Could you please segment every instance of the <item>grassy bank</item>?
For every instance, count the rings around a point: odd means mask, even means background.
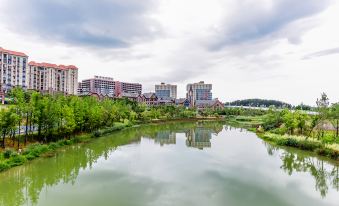
[[[304,136],[284,135],[275,134],[267,132],[263,133],[258,133],[258,136],[267,141],[271,143],[273,143],[280,146],[285,146],[294,147],[303,150],[314,152],[319,155],[328,157],[335,160],[339,160],[339,144],[334,143],[332,144],[327,144],[322,142],[322,141],[312,138],[308,138]]]
[[[101,129],[92,133],[89,133],[77,135],[74,138],[61,140],[47,144],[34,143],[29,145],[19,153],[11,149],[7,149],[0,154],[0,172],[16,166],[18,166],[39,157],[44,157],[53,156],[57,150],[62,147],[67,145],[71,145],[77,143],[83,143],[88,142],[92,139],[121,130],[130,126],[129,124],[119,123],[115,123],[113,127]]]
[[[228,116],[225,118],[228,125],[229,124],[231,126],[243,128],[247,129],[251,131],[256,132],[256,128],[260,126],[262,123],[262,116]]]
[[[230,116],[226,118],[226,123],[232,126],[244,128],[257,133],[259,137],[266,141],[279,146],[285,146],[297,148],[303,150],[310,151],[322,156],[325,156],[338,161],[339,159],[339,144],[336,142],[332,142],[330,143],[326,141],[322,141],[317,139],[304,136],[288,135],[287,134],[283,135],[273,133],[269,132],[264,132],[257,129],[263,122],[263,116]]]

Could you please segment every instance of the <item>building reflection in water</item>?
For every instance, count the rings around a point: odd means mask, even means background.
[[[192,147],[200,149],[207,148],[211,147],[211,142],[212,134],[218,135],[222,130],[223,129],[223,125],[218,124],[214,124],[209,127],[206,127],[206,125],[199,125],[198,123],[197,127],[189,129],[185,133],[187,139],[186,140],[186,144],[188,147]]]
[[[165,131],[161,131],[157,132],[156,136],[154,141],[156,142],[154,143],[158,143],[162,146],[166,144],[176,144],[176,133],[172,131],[166,130]]]

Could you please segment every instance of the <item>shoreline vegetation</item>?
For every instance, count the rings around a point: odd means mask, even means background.
[[[141,122],[137,124],[123,123],[119,122],[115,123],[112,127],[99,129],[91,133],[85,133],[76,135],[70,139],[63,139],[56,142],[44,143],[34,143],[30,144],[19,153],[12,149],[4,150],[0,156],[0,173],[14,167],[22,165],[37,158],[41,157],[45,157],[47,158],[52,157],[56,154],[59,149],[65,146],[69,146],[74,144],[78,144],[87,143],[97,138],[112,134],[117,131],[121,131],[128,128],[133,128],[145,125],[157,124],[179,122],[184,122],[207,121],[221,121],[225,120],[218,117],[199,117],[201,118],[171,119],[156,119],[145,122]],[[126,144],[134,139],[124,139],[121,145]]]
[[[274,145],[293,147],[313,152],[319,155],[328,157],[334,160],[339,161],[339,105],[325,106],[319,106],[318,114],[308,114],[300,110],[292,111],[288,109],[279,109],[271,108],[267,110],[262,110],[243,108],[227,108],[216,110],[208,109],[200,110],[173,105],[149,106],[125,99],[117,99],[113,101],[109,99],[99,100],[93,97],[85,97],[42,94],[34,91],[26,92],[19,88],[14,88],[10,94],[15,104],[0,108],[0,132],[2,140],[0,142],[0,172],[22,164],[41,156],[47,157],[53,156],[57,149],[65,145],[71,145],[75,143],[85,143],[94,138],[130,127],[135,127],[146,124],[158,123],[167,123],[175,121],[221,120],[232,126],[244,128],[256,133],[258,137]]]
[[[339,143],[337,138],[333,135],[331,131],[320,131],[316,130],[312,131],[312,137],[298,134],[279,133],[275,130],[271,131],[265,131],[262,127],[267,116],[266,115],[254,116],[247,115],[243,116],[227,116],[225,122],[229,125],[236,127],[243,128],[256,133],[258,137],[271,144],[278,146],[284,146],[296,148],[302,150],[311,152],[315,154],[329,158],[336,161],[339,161]]]

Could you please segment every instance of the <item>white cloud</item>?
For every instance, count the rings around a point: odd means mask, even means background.
[[[185,85],[190,82],[203,80],[213,84],[213,95],[224,101],[253,97],[277,99],[296,104],[302,102],[314,105],[314,101],[322,91],[326,91],[332,101],[339,101],[336,79],[339,75],[338,68],[338,53],[332,51],[330,55],[319,55],[315,58],[303,59],[308,55],[329,51],[339,47],[338,36],[339,3],[332,1],[311,1],[307,4],[290,0],[258,0],[237,1],[233,0],[172,0],[148,1],[142,4],[138,1],[102,0],[93,8],[90,4],[80,8],[74,7],[77,0],[65,1],[68,9],[75,9],[75,16],[70,12],[59,10],[58,15],[36,20],[30,11],[38,12],[43,8],[55,5],[56,1],[49,2],[37,0],[29,3],[29,7],[23,8],[17,3],[23,0],[0,0],[0,46],[28,53],[31,60],[65,64],[76,64],[80,69],[79,76],[81,80],[96,74],[110,76],[123,81],[140,82],[144,84],[145,92],[153,90],[154,84],[162,81],[179,84],[179,96],[185,96]],[[101,5],[107,6],[102,13],[88,10]],[[11,14],[3,10],[8,8],[5,4],[20,11]],[[72,29],[63,28],[64,22],[73,24]],[[43,10],[39,18],[49,16]]]

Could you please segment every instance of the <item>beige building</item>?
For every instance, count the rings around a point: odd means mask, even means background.
[[[54,93],[60,92],[66,94],[70,94],[75,95],[77,94],[78,80],[78,69],[76,66],[70,65],[69,66],[52,64],[48,63],[37,63],[33,61],[29,62],[28,75],[28,83],[27,88],[43,92]]]
[[[159,85],[155,85],[155,92],[158,98],[171,98],[176,99],[177,97],[177,85],[174,85],[162,83]]]
[[[27,85],[27,68],[28,56],[22,52],[18,52],[4,49],[0,47],[0,80],[1,92],[5,92],[9,91],[12,87],[19,86],[25,89],[26,89]]]
[[[187,98],[190,102],[192,107],[196,105],[196,101],[203,100],[212,100],[212,91],[211,93],[212,88],[212,84],[205,84],[204,81],[201,81],[197,83],[188,84],[186,88],[187,90]]]

